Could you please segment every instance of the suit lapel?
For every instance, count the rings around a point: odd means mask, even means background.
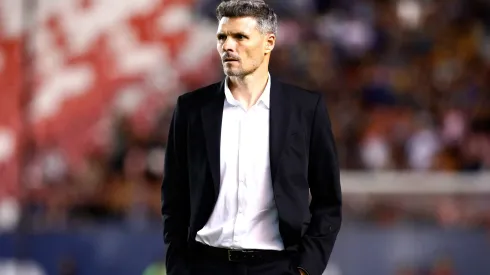
[[[291,101],[287,90],[283,88],[280,82],[276,81],[275,78],[271,78],[270,109],[270,129],[269,138],[270,156],[271,176],[272,182],[274,185],[275,177],[280,161],[281,155],[285,145],[287,143],[291,112]]]
[[[216,197],[218,197],[220,185],[220,143],[222,119],[224,100],[225,99],[224,92],[224,79],[216,90],[212,96],[211,100],[204,105],[201,111],[206,144],[207,154],[214,186]]]

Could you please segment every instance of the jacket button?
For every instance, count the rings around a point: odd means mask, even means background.
[[[330,233],[331,232],[333,232],[334,231],[333,226],[329,226]]]

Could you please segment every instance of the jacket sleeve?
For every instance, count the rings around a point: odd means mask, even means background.
[[[183,275],[188,274],[188,250],[187,239],[190,215],[189,188],[186,155],[187,157],[187,124],[185,114],[182,109],[181,97],[178,98],[169,129],[165,158],[164,173],[161,189],[163,228],[164,242],[167,247],[166,256],[166,267],[168,275]]]
[[[342,215],[341,207],[342,203],[340,181],[340,175],[335,144],[331,128],[331,124],[325,102],[321,95],[316,104],[312,126],[309,153],[309,159],[308,178],[311,194],[311,199],[310,208],[311,218],[310,223],[302,239],[298,253],[298,267],[310,275],[321,275],[325,270],[335,243],[341,225]]]

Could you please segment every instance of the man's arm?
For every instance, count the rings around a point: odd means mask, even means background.
[[[340,175],[335,144],[331,128],[331,124],[324,99],[320,96],[317,103],[312,126],[309,153],[309,164],[308,179],[312,198],[310,205],[311,218],[309,226],[302,240],[299,250],[298,268],[307,274],[312,275],[321,275],[325,270],[331,254],[338,233],[340,229],[342,217],[341,207],[342,203],[340,181]]]
[[[184,275],[188,273],[188,265],[187,238],[190,215],[189,188],[187,172],[186,150],[187,132],[186,134],[187,123],[180,103],[181,99],[179,96],[173,115],[169,130],[165,157],[164,174],[161,191],[162,203],[162,210],[164,233],[164,242],[167,246],[166,259],[166,267],[168,275]]]

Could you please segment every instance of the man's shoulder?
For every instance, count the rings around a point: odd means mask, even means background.
[[[197,104],[199,105],[211,98],[214,94],[218,92],[220,88],[222,82],[216,82],[199,88],[189,92],[187,92],[179,96],[179,101],[182,106],[193,106]]]
[[[292,99],[293,99],[293,102],[297,102],[309,104],[315,104],[322,98],[322,94],[321,92],[308,89],[292,84],[287,83],[283,82],[280,81],[281,85],[282,85],[282,89],[287,91]]]

